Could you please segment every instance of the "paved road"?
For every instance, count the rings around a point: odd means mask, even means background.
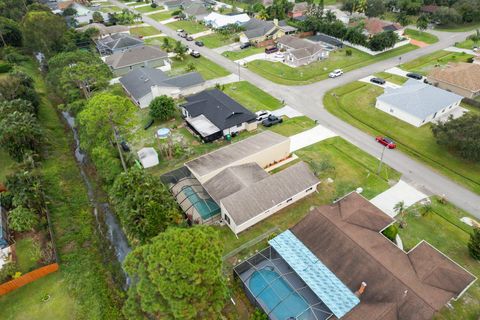
[[[238,65],[212,50],[205,47],[197,47],[192,43],[177,36],[175,31],[144,15],[144,21],[171,37],[181,41],[198,51],[205,57],[215,62],[234,74],[240,74],[239,78],[250,82],[315,120],[320,124],[330,129],[342,137],[373,156],[380,157],[382,147],[369,135],[334,116],[324,109],[323,98],[326,92],[334,88],[360,79],[374,73],[386,70],[397,65],[450,46],[457,42],[463,41],[469,33],[452,33],[433,31],[429,31],[439,37],[439,42],[432,45],[409,52],[401,56],[401,60],[397,57],[378,62],[346,73],[338,78],[325,80],[308,85],[298,86],[287,86],[276,84]],[[387,152],[383,160],[390,166],[403,174],[402,179],[428,194],[445,195],[450,202],[480,218],[480,195],[476,194],[423,164],[396,150]],[[119,7],[126,7],[123,3],[113,0]]]

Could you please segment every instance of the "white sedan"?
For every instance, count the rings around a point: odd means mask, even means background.
[[[329,77],[332,78],[338,77],[342,75],[343,74],[343,70],[341,69],[337,69],[333,70],[330,74],[329,72]]]

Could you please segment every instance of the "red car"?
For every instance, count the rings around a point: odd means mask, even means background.
[[[390,149],[395,149],[396,147],[396,145],[394,141],[385,137],[377,136],[376,139],[376,141]]]

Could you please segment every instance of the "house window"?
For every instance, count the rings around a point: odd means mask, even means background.
[[[313,190],[313,187],[308,188],[305,192],[309,192],[309,191]]]
[[[294,199],[291,198],[287,200],[286,203],[288,203],[292,201]]]
[[[224,219],[227,223],[228,224],[230,225],[230,219],[225,213],[224,218]]]

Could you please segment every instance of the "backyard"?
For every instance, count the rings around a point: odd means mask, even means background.
[[[194,58],[189,55],[185,55],[184,60],[176,59],[172,59],[172,70],[169,74],[174,75],[182,74],[193,71],[199,72],[205,80],[209,80],[226,76],[230,74],[229,72],[220,66],[209,60],[203,57]],[[189,68],[194,65],[194,70]]]
[[[174,30],[183,29],[186,33],[190,34],[194,34],[208,30],[208,28],[202,24],[199,23],[194,21],[188,20],[180,20],[182,21],[177,21],[166,24],[168,27]]]
[[[434,35],[424,31],[420,31],[418,30],[406,28],[405,30],[405,34],[409,36],[410,38],[427,43],[428,44],[432,44],[438,42],[438,37]]]
[[[400,68],[413,72],[419,73],[425,75],[432,69],[436,66],[442,66],[447,64],[450,62],[467,62],[473,56],[465,53],[452,52],[441,50],[428,55],[426,55],[406,63],[400,65]]]
[[[435,196],[432,202],[432,211],[425,216],[408,215],[406,220],[407,222],[407,227],[399,231],[406,250],[413,248],[420,240],[425,240],[465,268],[480,279],[480,264],[469,256],[467,245],[472,228],[459,220],[461,217],[471,217],[469,214],[449,204],[441,204]],[[480,285],[478,279],[469,290],[465,293],[461,299],[452,302],[453,309],[444,308],[434,319],[452,319],[477,320],[480,313],[480,306],[477,301],[480,301]]]
[[[328,111],[346,121],[374,136],[379,135],[385,135],[395,140],[400,150],[427,163],[434,168],[476,192],[480,194],[480,163],[467,162],[436,143],[429,125],[418,128],[389,115],[375,108],[376,97],[383,93],[383,88],[361,82],[355,82],[335,89],[326,94],[324,98],[324,104]],[[470,112],[479,112],[471,108]]]
[[[291,85],[297,85],[308,84],[328,78],[328,73],[337,68],[341,68],[346,72],[383,60],[417,49],[418,47],[409,44],[404,46],[373,56],[352,48],[348,48],[340,49],[330,53],[330,56],[325,60],[312,63],[308,65],[294,68],[280,62],[273,62],[262,60],[256,60],[248,63],[247,67],[265,78],[280,84]],[[346,54],[349,49],[352,55]]]

